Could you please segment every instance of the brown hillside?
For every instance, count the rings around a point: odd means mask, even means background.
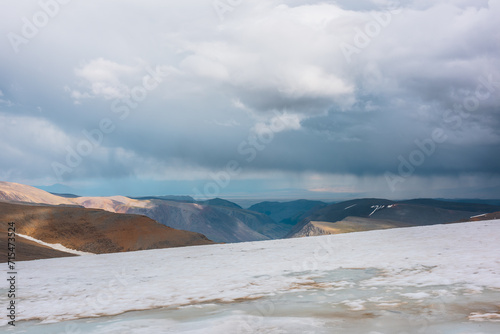
[[[25,239],[21,237],[15,237],[15,262],[20,261],[32,260],[50,258],[72,256],[76,256],[76,255],[64,252],[47,247],[30,240]],[[8,237],[7,233],[8,229],[8,222],[0,221],[0,245],[1,253],[0,263],[8,262],[6,253],[8,246]]]
[[[103,210],[68,207],[39,206],[5,203],[0,203],[0,221],[5,229],[4,225],[11,221],[15,222],[17,233],[24,234],[48,243],[59,243],[68,248],[96,254],[162,248],[210,244],[214,243],[201,234],[174,229],[160,224],[149,218],[139,215],[111,213]],[[6,259],[6,246],[2,250],[2,262]]]

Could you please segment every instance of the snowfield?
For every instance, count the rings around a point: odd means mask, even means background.
[[[500,220],[456,224],[426,226],[293,239],[190,247],[31,261],[17,263],[18,293],[16,302],[18,313],[16,327],[7,326],[6,312],[1,312],[0,331],[26,333],[351,333],[500,333]],[[0,292],[1,305],[8,305],[6,284]],[[7,276],[6,264],[2,268],[3,278]]]

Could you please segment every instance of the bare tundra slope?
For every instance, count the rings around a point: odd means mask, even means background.
[[[34,241],[23,238],[24,237],[17,236],[14,243],[15,247],[15,261],[22,261],[60,257],[77,256],[76,255],[51,248],[40,244]],[[9,245],[8,242],[8,222],[2,220],[0,223],[0,257],[1,255],[0,263],[7,262],[7,251]]]
[[[201,234],[173,229],[160,224],[145,216],[112,213],[101,210],[72,207],[39,206],[20,204],[4,203],[0,202],[0,218],[2,229],[6,230],[6,223],[15,222],[16,232],[52,244],[60,244],[70,249],[97,254],[128,251],[196,245],[204,245],[214,243]],[[32,259],[28,253],[33,253],[21,244],[16,255],[21,259]],[[2,247],[1,261],[6,261],[6,247]],[[50,257],[41,253],[38,258]]]
[[[16,330],[28,334],[44,334],[74,332],[93,334],[112,333],[181,333],[186,334],[227,333],[309,333],[320,334],[343,333],[365,334],[370,333],[455,333],[500,334],[500,301],[499,254],[500,220],[392,229],[304,238],[152,250],[22,262],[17,266],[22,280],[22,311],[18,315]],[[0,314],[0,331],[7,330],[5,315]],[[0,294],[0,304],[7,305],[7,294]],[[0,266],[0,274],[5,274],[6,268]]]

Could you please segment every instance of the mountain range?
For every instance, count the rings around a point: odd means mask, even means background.
[[[499,216],[500,206],[491,204],[425,199],[418,199],[399,201],[372,198],[358,199],[329,204],[318,201],[300,200],[285,202],[260,202],[246,209],[233,202],[219,198],[199,202],[188,196],[153,196],[136,198],[121,196],[99,197],[80,197],[76,195],[63,195],[53,194],[34,187],[14,183],[0,182],[0,214],[1,228],[5,231],[7,222],[16,221],[18,232],[36,240],[19,239],[25,250],[24,255],[27,260],[37,251],[45,257],[68,256],[68,250],[101,253],[218,243],[228,243],[311,236],[403,227],[451,223],[470,220],[491,219]],[[68,249],[54,249],[42,243],[61,244]],[[0,248],[7,241],[0,238]]]
[[[289,231],[291,226],[284,223],[277,223],[268,216],[261,213],[243,209],[237,204],[219,198],[201,202],[192,202],[191,198],[184,197],[188,201],[184,202],[182,197],[158,196],[137,199],[122,196],[96,197],[58,196],[33,187],[14,183],[0,182],[0,201],[31,203],[39,205],[53,205],[76,206],[91,209],[100,209],[115,213],[142,215],[146,216],[161,224],[177,229],[201,233],[214,242],[236,242],[266,240],[284,237]]]

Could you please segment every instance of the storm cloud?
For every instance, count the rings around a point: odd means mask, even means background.
[[[128,184],[129,195],[148,192],[192,194],[193,184],[202,187],[234,160],[241,169],[231,178],[232,186],[220,187],[221,195],[234,193],[296,190],[328,196],[341,193],[402,197],[411,195],[492,197],[500,190],[500,35],[497,21],[500,14],[500,4],[495,1],[361,1],[354,4],[350,1],[209,1],[191,0],[178,3],[159,1],[82,1],[44,0],[0,3],[0,158],[0,179],[37,185],[63,184],[83,189],[93,183],[95,192],[113,193],[124,189],[108,190],[118,183]],[[153,182],[166,186],[162,189],[142,187]],[[251,181],[261,186],[246,189]]]

